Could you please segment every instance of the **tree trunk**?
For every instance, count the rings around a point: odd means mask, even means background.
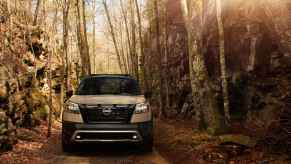
[[[143,77],[143,81],[142,81],[143,83],[144,91],[148,91],[148,86],[147,73],[145,67],[145,62],[144,45],[144,40],[142,34],[142,28],[141,17],[140,8],[138,2],[138,0],[135,0],[136,10],[138,21],[138,30],[139,34],[140,48],[141,65],[141,70]]]
[[[123,40],[124,42],[123,38],[124,40],[123,35],[123,25],[121,21],[119,23],[119,34],[120,38],[119,36],[120,40],[119,38],[120,53],[122,60],[124,68],[124,72],[127,74],[129,73],[128,71],[128,67],[127,67],[128,65],[126,61],[126,57],[124,49],[125,49],[124,47]]]
[[[88,42],[87,37],[86,29],[85,10],[85,1],[83,0],[76,0],[77,16],[77,34],[78,42],[80,53],[82,68],[82,75],[87,75],[91,74],[91,68],[90,59]]]
[[[265,15],[264,19],[267,20],[264,22],[269,29],[270,33],[275,36],[277,40],[278,39],[280,43],[280,45],[285,52],[291,53],[291,28],[290,12],[288,8],[287,3],[290,1],[286,0],[285,1],[279,0],[261,0],[260,7],[261,5],[264,9]]]
[[[131,49],[131,44],[129,30],[127,16],[125,9],[124,10],[123,0],[120,0],[120,2],[121,10],[125,26],[127,40],[128,50],[127,56],[128,70],[130,74],[133,74],[133,66],[132,62],[134,61],[131,61],[132,51],[131,52],[132,47]]]
[[[64,92],[68,91],[69,87],[69,69],[68,52],[68,24],[69,26],[68,17],[70,5],[70,1],[68,0],[64,0],[63,3],[63,53],[64,51],[63,56],[64,54],[63,59],[65,61],[63,66],[62,81],[61,92],[62,90],[61,97],[61,113],[63,112],[64,93]],[[60,116],[61,117],[63,115],[60,115]]]
[[[223,128],[223,124],[221,120],[221,116],[218,110],[217,102],[214,96],[213,90],[211,88],[211,82],[206,68],[204,55],[201,50],[203,46],[202,41],[202,32],[203,26],[202,22],[204,10],[202,2],[199,6],[194,6],[201,10],[193,10],[194,5],[191,0],[185,0],[182,7],[184,11],[186,24],[188,44],[189,63],[192,94],[194,109],[196,113],[196,118],[199,124],[199,127],[207,130],[209,133],[214,134],[219,133]],[[197,24],[193,25],[193,18]],[[194,17],[194,12],[199,12],[195,13],[196,17]]]
[[[40,8],[41,4],[40,6],[41,2],[41,0],[37,0],[37,2],[35,12],[33,21],[33,25],[36,25],[37,23],[37,21],[39,13]]]
[[[96,70],[96,64],[97,66],[96,59],[96,54],[97,56],[96,51],[96,24],[95,20],[96,8],[96,0],[93,0],[93,12],[94,14],[92,23],[93,27],[93,54],[92,52],[93,58],[93,71],[95,74]]]
[[[32,7],[32,0],[27,0],[26,3],[26,11],[29,16],[32,16],[32,11],[31,13]]]
[[[165,107],[164,94],[165,96],[164,89],[164,84],[162,66],[162,60],[163,60],[162,56],[162,52],[160,42],[160,35],[161,37],[160,30],[160,23],[159,14],[158,1],[156,0],[154,0],[154,11],[155,15],[156,31],[156,46],[158,58],[159,83],[160,101],[160,113],[163,117],[167,117],[167,115]]]
[[[165,56],[164,54],[163,71],[165,75],[166,75],[164,79],[165,83],[165,94],[166,98],[165,100],[166,108],[168,109],[170,105],[168,104],[170,104],[169,95],[169,80],[168,75],[169,71],[168,73],[169,68],[168,70],[169,53],[168,38],[169,40],[168,23],[168,12],[166,8],[165,15],[165,33],[164,46],[164,50]]]
[[[228,85],[227,76],[226,64],[225,49],[225,44],[224,33],[224,29],[222,19],[222,15],[221,0],[216,0],[216,8],[217,14],[216,12],[218,26],[219,38],[219,53],[221,76],[222,87],[223,95],[224,113],[225,117],[225,121],[226,125],[228,125],[230,124],[230,120],[229,101]]]
[[[254,71],[255,66],[256,52],[257,42],[257,38],[256,36],[252,36],[251,38],[250,49],[249,61],[247,69],[249,71]],[[249,25],[248,30],[250,34],[250,28],[251,28]]]
[[[120,70],[122,71],[120,72],[124,72],[121,59],[120,54],[118,47],[116,38],[113,25],[112,23],[110,14],[108,8],[106,1],[107,0],[103,0],[103,4],[105,12],[107,19],[108,25],[109,23],[110,32],[114,45],[115,50],[117,57],[118,62]]]
[[[52,121],[53,109],[53,105],[52,88],[52,56],[54,52],[54,49],[52,53],[51,51],[48,55],[48,70],[49,68],[48,77],[49,92],[48,103],[49,107],[48,120],[48,126],[47,137],[50,137],[51,135]]]
[[[131,34],[132,40],[131,38],[132,42],[131,49],[132,54],[131,52],[131,58],[133,66],[133,71],[135,76],[137,80],[139,80],[139,76],[138,63],[138,55],[136,51],[136,30],[135,17],[134,4],[133,0],[129,0],[130,4],[129,3],[130,7],[130,14]]]

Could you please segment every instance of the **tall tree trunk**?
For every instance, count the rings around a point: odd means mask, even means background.
[[[41,23],[45,26],[46,26],[47,16],[47,0],[43,0],[42,3],[42,10]]]
[[[162,66],[162,60],[163,60],[162,56],[162,52],[160,40],[160,35],[161,37],[160,30],[160,23],[159,14],[158,1],[156,0],[154,0],[154,11],[155,15],[156,31],[156,46],[158,58],[159,83],[160,101],[160,111],[162,116],[167,117],[167,115],[165,107],[164,94],[165,96],[164,89],[164,84]]]
[[[202,41],[203,18],[204,8],[204,1],[198,6],[194,6],[199,10],[193,10],[194,5],[191,0],[183,0],[182,7],[184,11],[186,24],[188,45],[189,63],[190,73],[190,77],[192,92],[193,101],[194,109],[196,113],[196,118],[199,124],[199,127],[204,129],[205,127],[209,133],[214,134],[220,132],[224,128],[221,120],[221,116],[218,110],[217,102],[214,96],[213,91],[211,87],[211,82],[206,68],[204,55],[201,50],[203,46]],[[193,19],[195,19],[195,26],[194,28]]]
[[[141,65],[141,70],[143,77],[143,86],[145,91],[148,91],[148,86],[147,73],[145,67],[145,62],[144,45],[144,40],[142,34],[142,25],[140,8],[138,2],[138,0],[135,0],[136,11],[138,20],[138,29],[140,45],[140,49]]]
[[[256,52],[257,42],[257,37],[255,36],[251,36],[250,41],[250,50],[249,61],[247,69],[249,71],[253,71],[255,67]],[[249,24],[247,27],[248,30],[248,34],[251,35],[251,27]]]
[[[53,105],[52,88],[52,56],[54,52],[54,49],[53,52],[49,52],[48,57],[48,78],[49,92],[48,105],[49,105],[48,122],[48,126],[47,137],[50,137],[51,135],[52,121],[53,109]]]
[[[33,22],[33,25],[36,25],[37,23],[37,21],[38,17],[41,4],[41,0],[37,0],[36,9],[35,10]]]
[[[68,30],[69,23],[68,19],[70,6],[70,1],[68,0],[64,0],[63,9],[63,43],[64,47],[63,47],[65,58],[65,68],[66,80],[65,85],[67,90],[68,88],[69,82],[68,78],[70,77],[69,74],[69,70],[70,70],[69,66],[68,45],[68,38],[69,28]]]
[[[162,66],[163,64],[163,72],[165,75],[164,79],[165,87],[165,97],[166,95],[165,102],[167,110],[169,107],[170,102],[169,97],[169,87],[168,72],[169,74],[168,69],[168,65],[169,49],[168,44],[169,34],[168,27],[169,29],[168,24],[168,11],[166,8],[165,13],[165,22],[164,29],[165,33],[164,40],[164,58]]]
[[[96,50],[96,24],[95,20],[96,8],[96,0],[93,0],[93,14],[94,12],[92,24],[93,26],[93,54],[92,52],[93,58],[93,72],[96,72],[96,63],[97,65],[96,60],[96,55],[97,57]]]
[[[276,39],[278,39],[280,43],[280,45],[285,52],[291,53],[291,29],[290,10],[287,5],[290,1],[286,0],[285,1],[281,0],[261,0],[260,3],[260,7],[263,7],[264,11],[264,16],[266,27],[268,27],[271,34],[275,35]]]
[[[110,14],[108,8],[106,1],[107,0],[103,0],[103,4],[105,12],[107,19],[108,25],[109,23],[110,32],[114,45],[115,50],[117,57],[118,62],[120,70],[122,71],[120,72],[124,72],[121,59],[120,53],[118,47],[116,38],[113,25],[112,23]]]
[[[26,3],[26,11],[29,16],[32,16],[32,0],[27,0]]]
[[[63,61],[65,61],[63,66],[62,77],[61,95],[61,113],[63,112],[64,93],[64,92],[68,91],[69,87],[69,69],[68,52],[68,25],[69,27],[68,17],[70,5],[70,1],[68,0],[63,0]],[[60,115],[60,116],[61,117],[63,115]]]
[[[78,42],[80,53],[82,68],[82,75],[87,75],[91,74],[91,68],[90,59],[88,42],[87,37],[86,28],[85,9],[85,1],[83,0],[76,0],[77,16],[77,34]]]
[[[133,74],[133,66],[132,62],[133,62],[131,59],[132,53],[131,49],[132,49],[130,38],[129,28],[128,25],[128,21],[126,11],[124,7],[123,0],[120,0],[120,4],[123,18],[125,26],[127,40],[128,48],[127,58],[128,68],[130,74]]]
[[[130,73],[128,71],[128,67],[127,67],[128,65],[126,61],[126,57],[124,49],[125,49],[124,47],[123,40],[124,42],[123,33],[123,25],[121,21],[119,23],[119,37],[120,35],[119,39],[120,37],[119,43],[120,49],[120,53],[122,60],[123,64],[124,63],[123,67],[124,65],[124,70],[126,74]]]
[[[229,101],[228,85],[227,76],[226,64],[225,49],[225,48],[224,29],[222,19],[222,15],[221,0],[216,0],[216,8],[217,14],[216,12],[218,26],[219,38],[219,56],[221,75],[222,87],[223,95],[224,113],[225,117],[225,121],[226,125],[229,125],[230,121]]]
[[[129,2],[130,8],[130,19],[131,17],[130,21],[131,27],[130,25],[131,29],[132,45],[131,53],[132,51],[131,56],[132,54],[131,58],[134,70],[133,69],[134,73],[134,74],[137,80],[139,80],[139,76],[138,63],[138,55],[136,51],[136,30],[135,17],[134,4],[134,0],[129,0],[130,4]]]

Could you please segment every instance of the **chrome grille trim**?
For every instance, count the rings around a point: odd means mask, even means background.
[[[139,142],[143,140],[142,137],[138,131],[130,130],[121,131],[117,130],[109,130],[111,131],[103,130],[76,130],[72,136],[71,140],[75,142]],[[76,137],[78,134],[82,134],[83,133],[92,133],[90,134],[98,133],[102,134],[107,133],[113,133],[117,134],[128,133],[132,133],[132,134],[137,136],[137,139],[132,139],[134,138],[128,139],[76,139]]]

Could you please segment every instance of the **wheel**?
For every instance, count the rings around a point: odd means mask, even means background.
[[[149,139],[148,139],[142,142],[140,146],[141,151],[144,152],[152,152],[153,150],[153,139],[151,138]]]
[[[73,145],[70,141],[70,137],[69,136],[65,134],[65,130],[63,127],[62,132],[62,146],[63,152],[69,152],[67,153],[73,152],[74,148],[73,150]]]

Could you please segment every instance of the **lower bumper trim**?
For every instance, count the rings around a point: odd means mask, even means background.
[[[142,141],[142,137],[140,133],[138,131],[132,130],[76,130],[72,136],[71,140],[75,142],[119,142],[138,142]]]

